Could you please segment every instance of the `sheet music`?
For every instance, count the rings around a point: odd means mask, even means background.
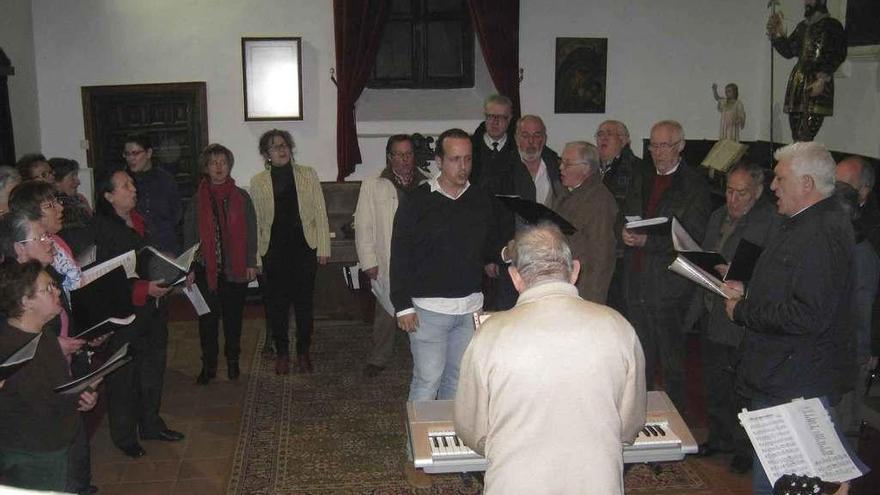
[[[703,270],[699,267],[691,263],[680,255],[678,255],[668,269],[727,299],[731,298],[721,289],[722,282],[716,277]]]
[[[701,247],[687,232],[678,220],[673,216],[672,223],[672,230],[671,230],[674,249],[679,252],[686,251],[703,251]]]
[[[177,258],[174,260],[174,264],[178,266],[182,271],[189,272],[190,268],[195,257],[197,251],[200,246],[200,242],[197,242]]]
[[[200,290],[196,284],[193,284],[189,287],[184,287],[182,290],[193,306],[199,316],[205,315],[211,312],[209,307]]]
[[[120,266],[124,267],[127,278],[136,277],[136,260],[135,251],[132,250],[103,262],[89,269],[82,272],[80,287],[85,287],[90,283]]]
[[[738,416],[751,441],[771,484],[785,474],[816,476],[825,481],[840,482],[851,480],[863,474],[846,450],[825,408],[819,399],[797,400],[787,404],[753,411],[744,411]]]

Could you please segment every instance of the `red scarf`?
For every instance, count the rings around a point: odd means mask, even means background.
[[[224,184],[214,185],[206,178],[200,182],[197,193],[198,230],[201,241],[200,249],[210,290],[216,291],[218,279],[215,238],[215,221],[219,220],[220,234],[222,245],[222,251],[231,269],[231,277],[238,281],[246,280],[246,242],[247,232],[243,198],[237,189],[234,181],[230,176]],[[216,211],[219,218],[215,218]]]

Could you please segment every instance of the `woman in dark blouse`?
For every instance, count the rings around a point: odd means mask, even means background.
[[[5,484],[30,489],[64,491],[67,483],[68,452],[77,430],[77,411],[91,410],[97,401],[96,382],[78,396],[57,394],[52,389],[69,381],[70,375],[67,362],[54,335],[42,335],[34,357],[6,380],[0,391],[0,472]],[[45,324],[56,317],[61,310],[58,285],[43,269],[38,260],[21,264],[9,261],[0,266],[0,311],[8,317],[0,327],[0,356],[6,357],[18,350],[43,331]],[[40,242],[29,238],[26,242]]]

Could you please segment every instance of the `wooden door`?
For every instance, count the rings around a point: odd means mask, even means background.
[[[199,176],[197,159],[200,151],[208,144],[206,82],[148,84],[82,87],[82,92],[86,139],[88,143],[88,163],[97,177],[108,168],[126,166],[122,153],[126,136],[133,133],[144,133],[150,136],[154,148],[153,164],[165,169],[174,175],[179,185],[182,198],[186,201],[193,195]]]

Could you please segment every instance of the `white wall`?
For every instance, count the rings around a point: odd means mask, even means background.
[[[38,104],[34,52],[34,38],[32,29],[30,0],[0,0],[0,46],[11,60],[16,74],[7,79],[13,126],[15,150],[18,156],[23,154],[40,151],[40,129],[38,115]]]
[[[308,0],[243,1],[184,0],[32,0],[43,150],[48,155],[72,156],[85,164],[86,152],[79,146],[84,137],[82,106],[80,91],[81,86],[169,82],[207,81],[209,140],[226,144],[237,156],[233,176],[242,185],[263,166],[257,150],[257,140],[264,131],[276,127],[291,131],[298,143],[297,158],[302,163],[315,166],[324,180],[335,179],[335,88],[329,80],[328,72],[334,61],[331,2]],[[304,121],[294,122],[244,123],[243,116],[240,38],[246,36],[302,36]]]
[[[207,82],[209,137],[230,147],[236,153],[235,179],[244,184],[262,165],[255,146],[260,134],[273,126],[291,130],[298,144],[298,161],[315,167],[324,181],[336,179],[336,89],[329,80],[329,69],[335,65],[331,1],[273,0],[242,2],[235,0],[32,0],[41,147],[47,155],[71,156],[84,162],[81,86],[203,80]],[[769,139],[769,46],[763,30],[767,18],[766,1],[692,0],[521,0],[520,64],[525,71],[521,94],[524,112],[542,114],[548,126],[550,145],[558,150],[565,141],[592,137],[599,121],[615,117],[629,124],[634,142],[646,136],[652,123],[665,117],[682,121],[688,137],[715,139],[719,120],[711,94],[711,83],[737,82],[748,116],[743,139]],[[244,123],[242,115],[240,40],[242,36],[303,36],[303,90],[305,119],[300,122]],[[434,135],[451,126],[472,130],[480,120],[479,100],[492,90],[480,68],[481,83],[473,91],[461,90],[447,109],[444,101],[428,94],[421,121],[408,107],[400,113],[381,101],[388,97],[368,91],[359,104],[359,130],[364,162],[351,179],[372,175],[384,165],[383,148],[387,133],[417,131]],[[553,115],[555,37],[607,37],[609,41],[607,114]],[[852,78],[838,80],[838,115],[828,120],[819,137],[833,148],[878,156],[878,83],[876,63],[851,64]],[[780,100],[791,62],[777,59],[776,98]],[[800,0],[784,0],[788,19],[800,19]],[[776,127],[787,131],[787,123],[780,119]],[[14,27],[26,37],[29,28]]]

